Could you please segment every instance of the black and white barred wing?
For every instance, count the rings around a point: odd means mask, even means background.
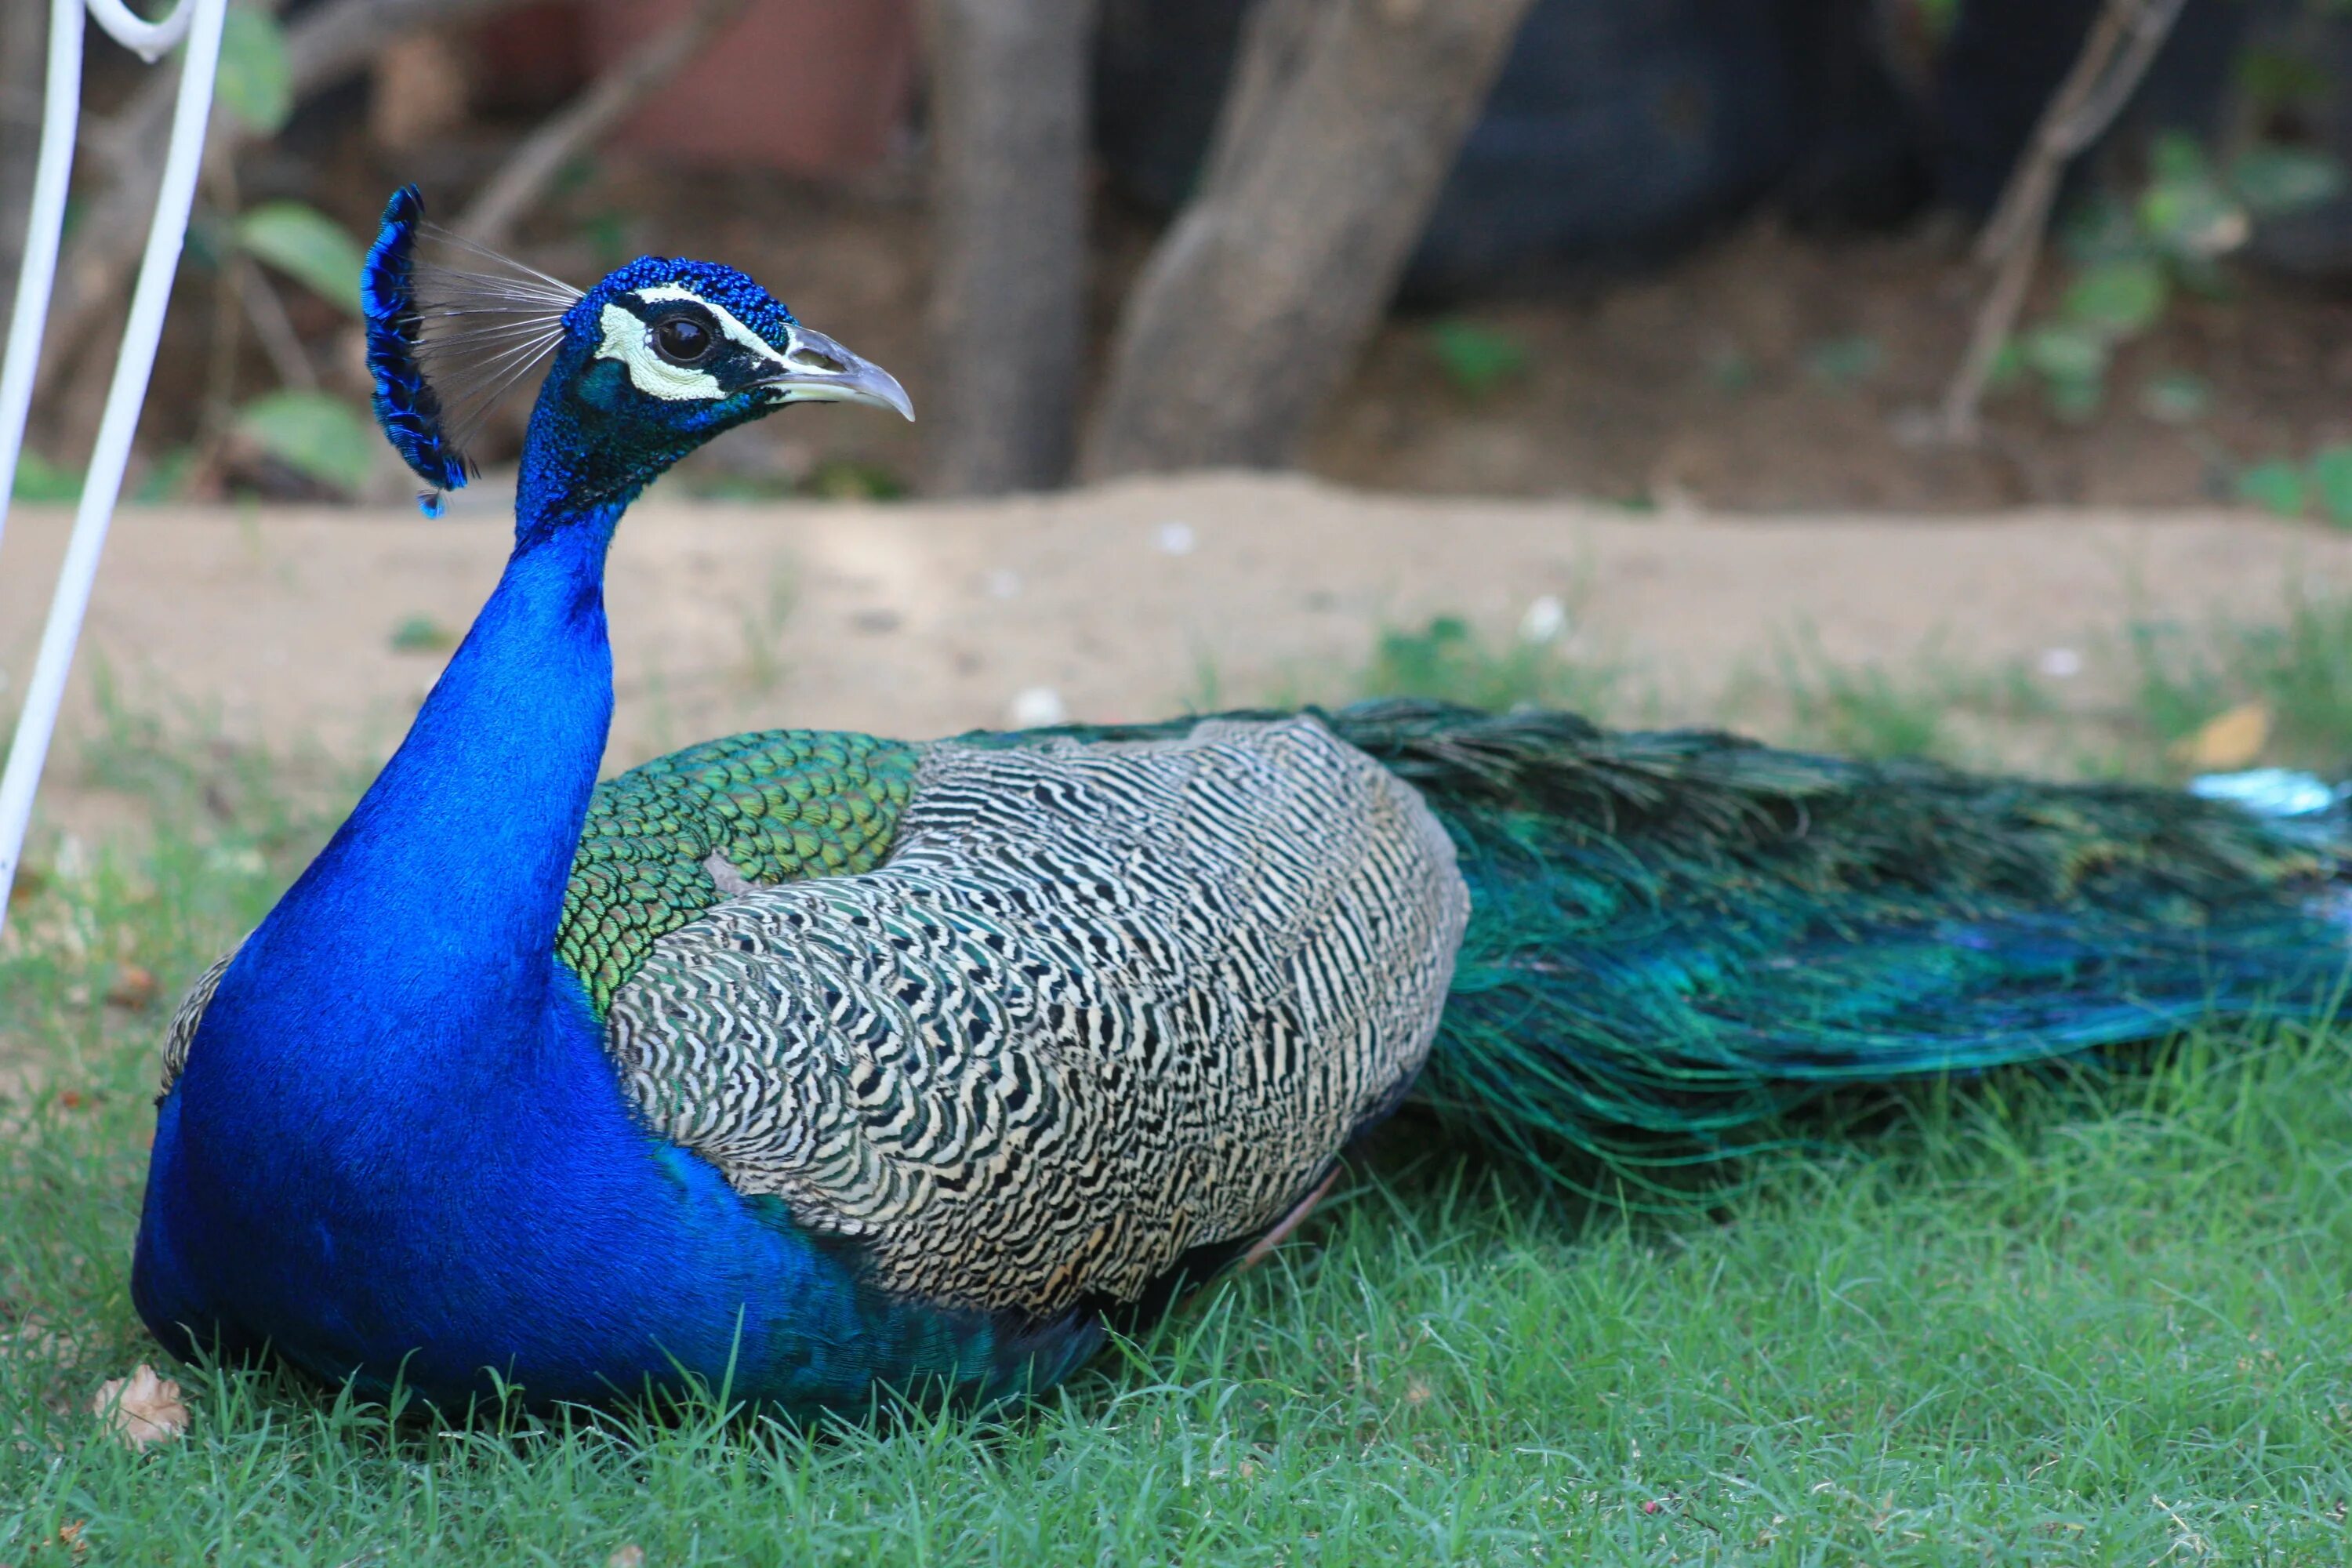
[[[629,1093],[658,1131],[713,1162],[740,1192],[777,1195],[812,1230],[860,1241],[881,1284],[930,1300],[1050,1314],[1092,1294],[1131,1300],[1191,1247],[1256,1236],[1300,1197],[1355,1130],[1401,1097],[1429,1051],[1468,910],[1450,841],[1417,795],[1310,718],[1268,722],[1203,721],[1183,741],[1121,743],[1056,741],[1004,749],[945,742],[929,749],[888,861],[875,872],[750,889],[663,938],[612,1005],[608,1042]]]

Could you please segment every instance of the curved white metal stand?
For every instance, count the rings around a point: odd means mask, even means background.
[[[152,62],[184,37],[186,47],[159,195],[118,359],[65,558],[0,784],[0,929],[5,929],[8,901],[37,790],[152,371],[201,165],[227,0],[181,0],[170,16],[156,24],[141,20],[119,0],[52,0],[45,105],[33,202],[6,352],[0,361],[0,525],[5,527],[56,268],[79,110],[84,7],[110,36]]]

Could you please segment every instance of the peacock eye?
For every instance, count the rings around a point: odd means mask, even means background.
[[[708,357],[714,345],[714,335],[703,322],[690,316],[672,315],[653,323],[653,337],[655,347],[663,359],[674,364],[688,365],[697,363]]]

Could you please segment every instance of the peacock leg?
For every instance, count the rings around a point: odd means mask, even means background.
[[[1339,1173],[1336,1165],[1309,1193],[1296,1205],[1265,1234],[1254,1243],[1236,1267],[1236,1271],[1245,1270],[1258,1264],[1304,1221],[1334,1184]]]

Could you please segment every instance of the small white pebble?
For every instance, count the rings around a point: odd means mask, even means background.
[[[2038,667],[2042,675],[2057,679],[2070,679],[2081,674],[2084,668],[2084,658],[2078,651],[2070,647],[2055,647],[2044,650],[2039,658]]]
[[[1518,637],[1524,642],[1535,645],[1549,644],[1561,637],[1569,630],[1570,619],[1565,605],[1558,595],[1543,595],[1530,602],[1519,623]]]
[[[1002,600],[1011,599],[1019,595],[1023,587],[1023,579],[1018,572],[1008,567],[1001,567],[990,571],[985,579],[985,590],[989,596]]]
[[[1055,689],[1045,686],[1033,686],[1023,689],[1014,696],[1009,707],[1009,721],[1015,728],[1029,728],[1056,725],[1065,722],[1069,716],[1066,706]]]
[[[1190,525],[1181,521],[1171,521],[1160,524],[1154,534],[1155,547],[1166,554],[1179,556],[1191,553],[1197,545],[1196,534]]]

